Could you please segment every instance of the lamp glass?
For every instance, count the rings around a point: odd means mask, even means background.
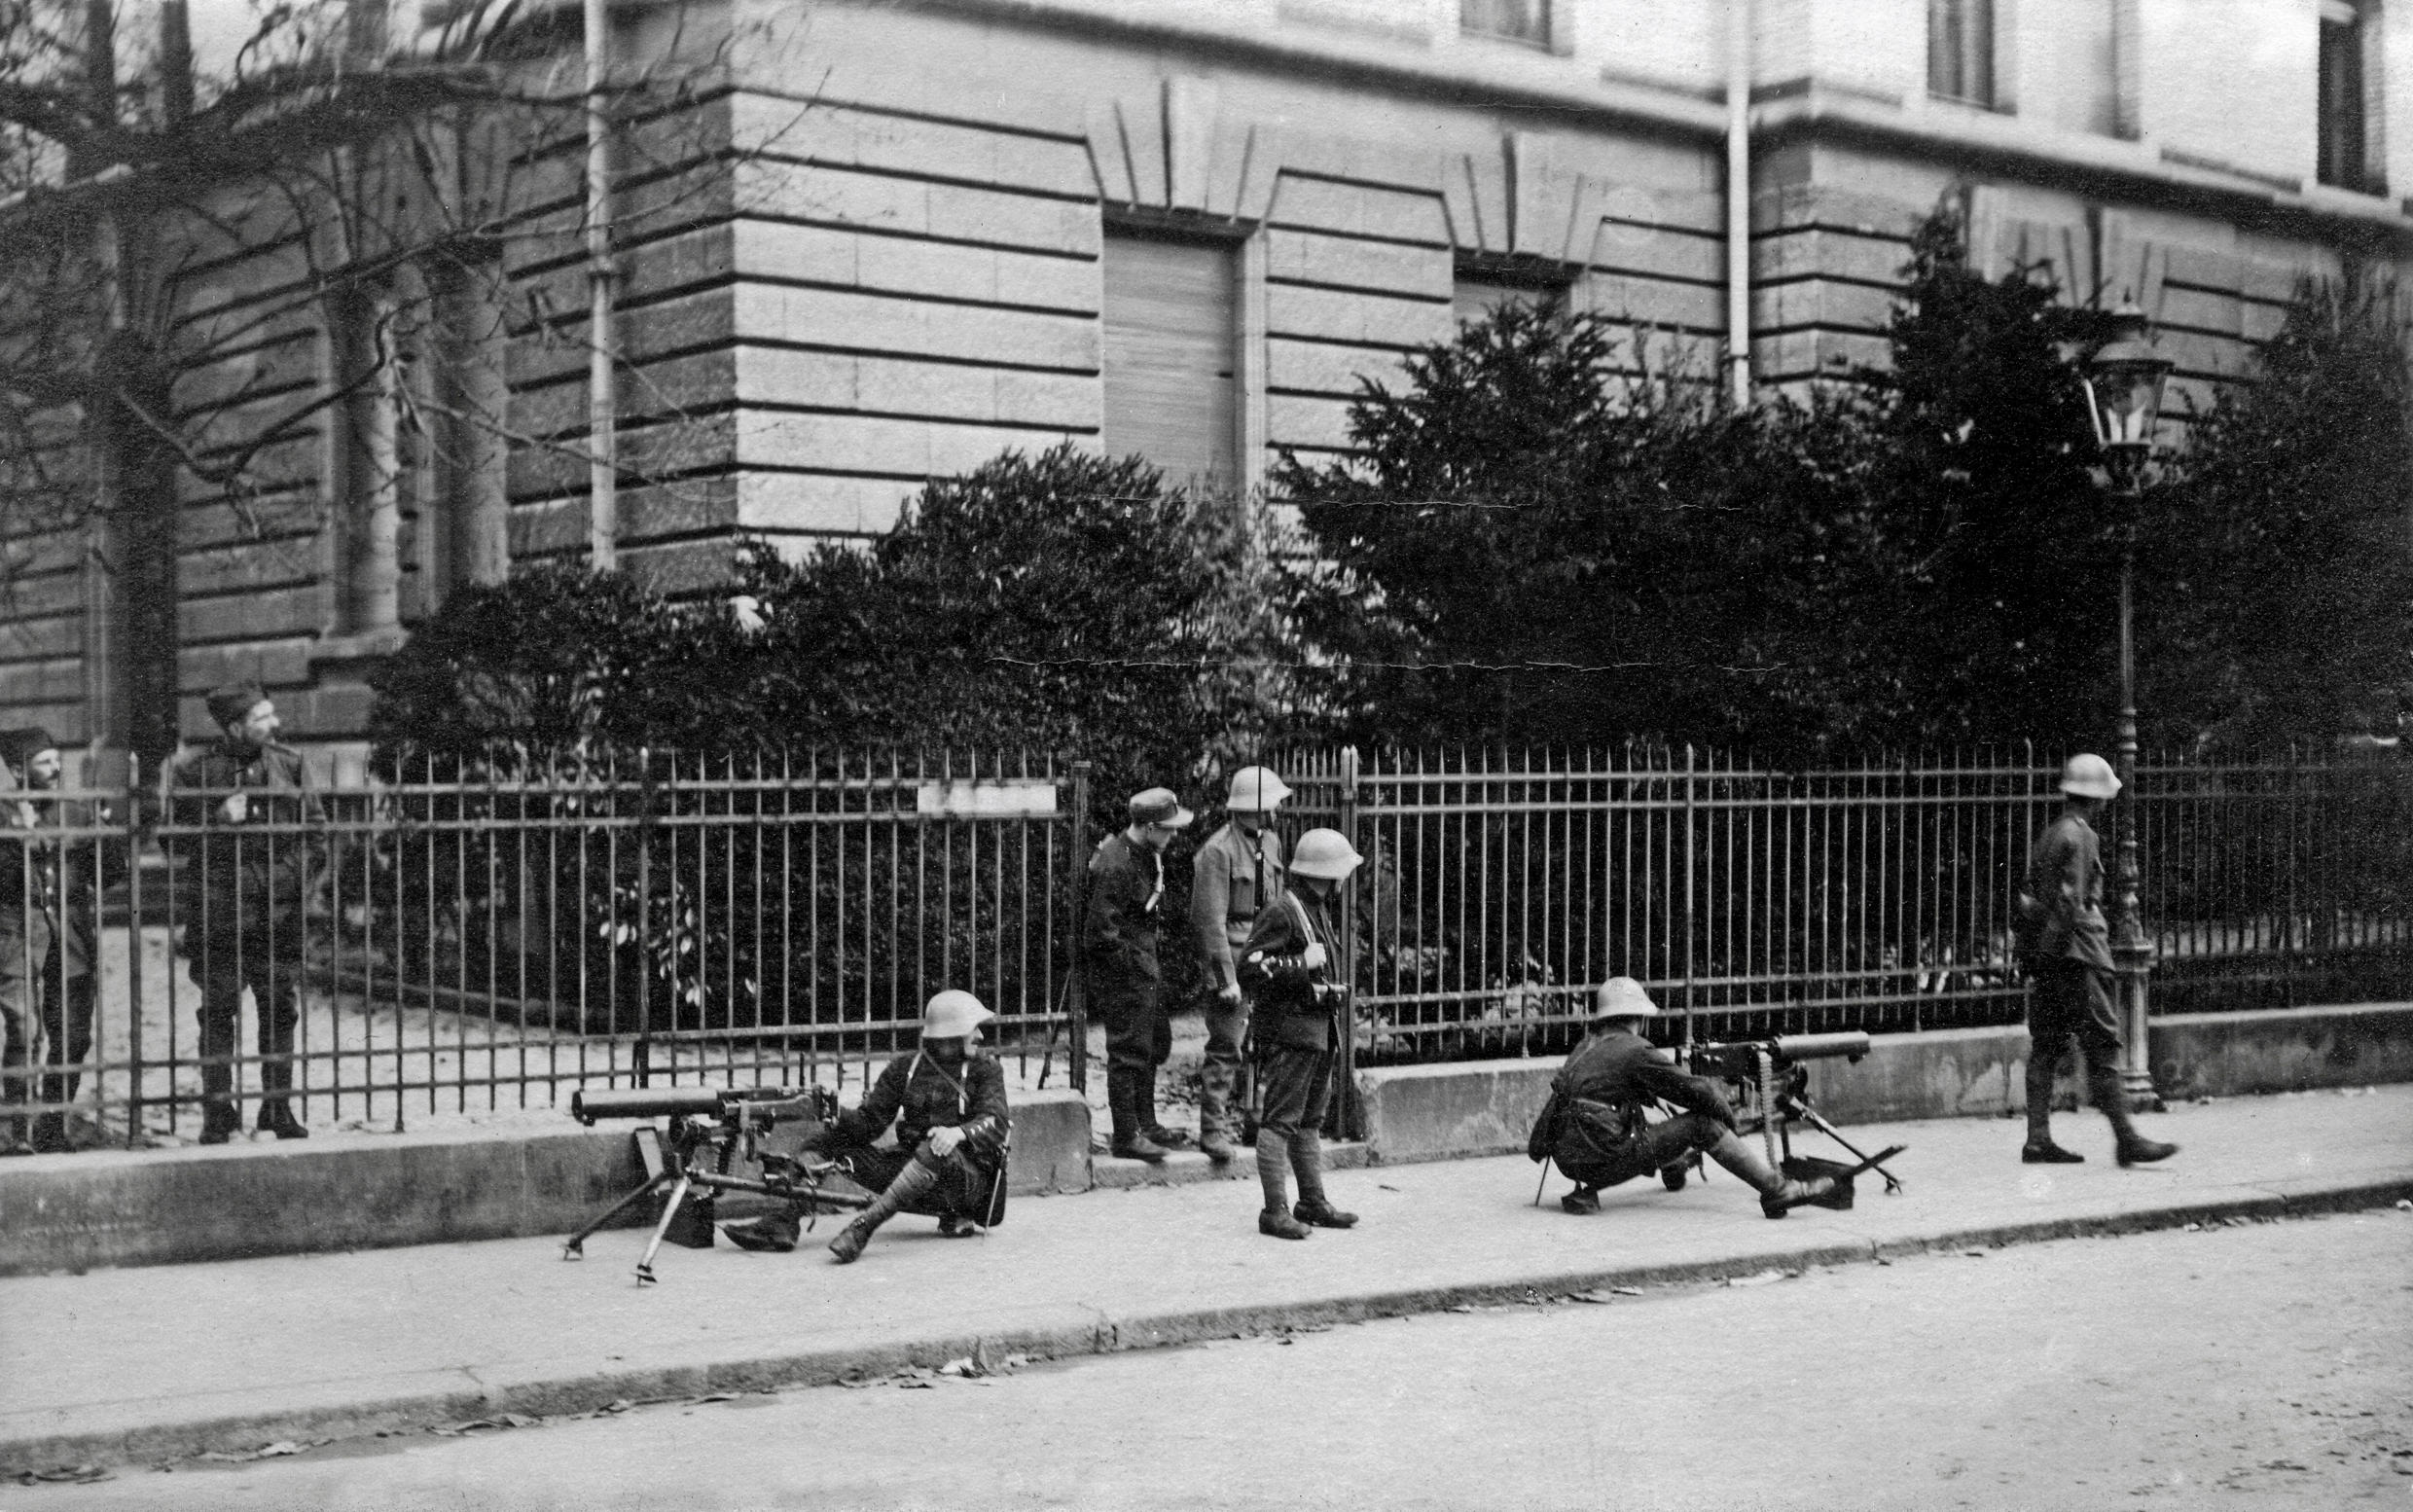
[[[2097,441],[2103,448],[2150,449],[2156,433],[2168,365],[2156,359],[2099,361],[2085,378]]]

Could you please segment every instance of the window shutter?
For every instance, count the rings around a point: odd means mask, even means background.
[[[1236,478],[1235,272],[1232,249],[1218,245],[1109,235],[1104,253],[1104,446],[1113,457],[1136,452],[1164,470],[1171,483],[1209,478],[1229,485]]]

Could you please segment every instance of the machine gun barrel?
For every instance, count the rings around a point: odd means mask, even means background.
[[[1767,1044],[1779,1061],[1795,1062],[1841,1057],[1856,1062],[1869,1052],[1871,1038],[1864,1030],[1777,1036]]]
[[[569,1112],[580,1124],[591,1126],[599,1119],[718,1116],[739,1103],[788,1101],[808,1094],[792,1087],[672,1087],[656,1089],[580,1089],[572,1094]]]

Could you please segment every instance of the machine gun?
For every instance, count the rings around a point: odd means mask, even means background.
[[[1780,1035],[1755,1041],[1695,1043],[1679,1051],[1693,1074],[1721,1080],[1740,1091],[1736,1101],[1742,1127],[1757,1129],[1765,1141],[1768,1160],[1791,1178],[1844,1174],[1874,1168],[1883,1176],[1888,1195],[1899,1194],[1903,1184],[1882,1164],[1908,1148],[1897,1144],[1870,1156],[1847,1140],[1809,1101],[1807,1061],[1841,1058],[1855,1064],[1870,1050],[1869,1034],[1861,1031]],[[1793,1154],[1789,1130],[1795,1121],[1810,1124],[1855,1156],[1858,1164],[1851,1167]]]
[[[635,1271],[640,1286],[657,1281],[652,1262],[666,1240],[689,1248],[712,1246],[715,1198],[732,1191],[766,1197],[804,1213],[866,1207],[870,1196],[827,1190],[821,1183],[835,1170],[831,1162],[774,1152],[764,1147],[764,1136],[780,1121],[807,1121],[818,1127],[836,1117],[839,1099],[829,1088],[816,1087],[692,1088],[577,1091],[571,1098],[570,1114],[587,1127],[606,1118],[669,1118],[667,1147],[650,1126],[634,1133],[648,1179],[565,1241],[564,1260],[582,1259],[585,1239],[638,1204],[666,1190],[660,1217]],[[758,1167],[758,1176],[735,1173],[739,1163]]]

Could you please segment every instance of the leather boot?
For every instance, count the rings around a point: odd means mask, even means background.
[[[1234,1068],[1227,1063],[1208,1060],[1201,1068],[1198,1146],[1201,1151],[1217,1164],[1228,1163],[1235,1156],[1230,1136]]]
[[[62,1113],[53,1111],[35,1115],[31,1125],[31,1146],[36,1153],[64,1153],[70,1148],[66,1133],[66,1120]]]
[[[1312,1230],[1291,1213],[1287,1184],[1288,1152],[1284,1141],[1266,1136],[1257,1140],[1256,1160],[1264,1200],[1258,1222],[1261,1235],[1288,1240],[1304,1240],[1311,1237]]]
[[[2057,1057],[2047,1056],[2032,1042],[2026,1072],[2026,1117],[2028,1132],[2021,1155],[2024,1164],[2071,1164],[2083,1162],[2083,1156],[2056,1144],[2050,1134],[2050,1116]]]
[[[937,1185],[938,1171],[916,1159],[905,1168],[877,1199],[835,1236],[827,1246],[838,1264],[847,1264],[858,1258],[874,1232],[885,1221]]]
[[[203,1121],[198,1142],[204,1145],[226,1144],[241,1128],[240,1113],[233,1098],[233,1069],[230,1064],[205,1062],[199,1067],[203,1096]],[[203,1055],[210,1054],[204,1046]]]
[[[1110,1066],[1107,1073],[1109,1105],[1112,1129],[1111,1152],[1115,1157],[1160,1163],[1167,1157],[1167,1150],[1146,1135],[1136,1105],[1136,1083],[1131,1067]]]
[[[1561,1208],[1569,1214],[1581,1216],[1596,1214],[1601,1210],[1597,1188],[1579,1185],[1575,1190],[1560,1198]]]
[[[1840,1206],[1850,1200],[1849,1185],[1839,1185],[1832,1177],[1820,1176],[1805,1182],[1784,1177],[1733,1131],[1723,1131],[1706,1152],[1711,1159],[1759,1192],[1764,1215],[1772,1219],[1783,1217],[1792,1207],[1808,1205]]]
[[[1189,1148],[1192,1143],[1191,1135],[1184,1132],[1168,1128],[1158,1121],[1155,1104],[1155,1092],[1157,1072],[1153,1066],[1134,1070],[1134,1103],[1138,1118],[1138,1124],[1144,1137],[1166,1150]]]
[[[1291,1138],[1291,1164],[1300,1191],[1300,1200],[1291,1210],[1293,1216],[1302,1222],[1317,1227],[1344,1229],[1352,1227],[1359,1221],[1356,1214],[1337,1209],[1329,1203],[1323,1187],[1319,1136],[1314,1129],[1301,1129]]]
[[[2115,1135],[2116,1162],[2122,1167],[2158,1162],[2178,1153],[2178,1145],[2146,1138],[2136,1130],[2127,1103],[2127,1095],[2117,1068],[2107,1065],[2099,1067],[2089,1064],[2089,1097],[2111,1125]]]
[[[280,1140],[307,1138],[308,1131],[292,1112],[288,1098],[292,1081],[292,1066],[289,1062],[267,1060],[261,1066],[262,1098],[256,1119],[256,1127],[262,1132],[271,1133]]]

